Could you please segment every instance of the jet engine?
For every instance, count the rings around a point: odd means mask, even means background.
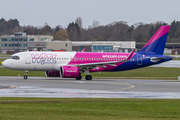
[[[79,68],[78,67],[70,66],[64,66],[60,67],[60,72],[62,77],[65,78],[78,78],[79,76]]]
[[[46,71],[45,73],[47,77],[55,77],[70,78],[78,78],[80,73],[79,72],[79,68],[78,67],[70,66],[60,66],[60,71]]]

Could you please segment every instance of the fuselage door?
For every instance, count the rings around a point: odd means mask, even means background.
[[[137,54],[137,65],[142,65],[142,55],[141,54]]]
[[[25,56],[25,64],[31,64],[30,53],[26,53]]]

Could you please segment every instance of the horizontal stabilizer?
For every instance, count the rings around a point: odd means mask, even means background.
[[[150,60],[153,62],[158,62],[158,61],[170,58],[173,58],[170,56],[166,57],[152,57]]]

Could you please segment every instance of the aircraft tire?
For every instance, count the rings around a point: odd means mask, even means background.
[[[92,80],[92,76],[90,75],[86,75],[85,79],[88,80]]]
[[[25,74],[24,79],[27,79],[29,77],[26,75]]]
[[[82,78],[82,76],[80,74],[78,78],[75,79],[77,80],[81,80]]]

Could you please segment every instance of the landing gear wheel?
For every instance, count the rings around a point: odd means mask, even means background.
[[[24,79],[27,79],[29,77],[26,75],[25,74]]]
[[[76,78],[76,80],[81,80],[82,78],[82,76],[80,74],[79,77]]]
[[[27,79],[28,77],[28,71],[26,70],[25,72],[24,79]]]
[[[86,75],[85,79],[88,80],[92,80],[92,76],[90,75]]]

